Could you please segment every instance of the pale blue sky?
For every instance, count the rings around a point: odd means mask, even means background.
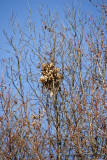
[[[9,21],[11,14],[12,11],[16,14],[18,18],[21,25],[24,25],[26,21],[26,19],[29,15],[28,8],[27,0],[0,0],[0,48],[5,48],[6,46],[6,40],[3,34],[3,27],[9,34]],[[74,2],[79,6],[80,6],[81,10],[86,12],[87,13],[91,12],[92,14],[96,16],[98,12],[96,12],[96,8],[88,1],[90,0],[28,0],[30,5],[30,7],[32,11],[32,15],[35,22],[39,25],[40,21],[39,9],[41,4],[43,5],[43,11],[46,15],[47,11],[48,13],[47,8],[47,3],[48,5],[48,6],[51,11],[55,11],[58,12],[59,16],[62,18],[63,14],[63,10],[66,5],[68,4],[69,8]],[[7,53],[0,50],[0,59],[8,57]]]

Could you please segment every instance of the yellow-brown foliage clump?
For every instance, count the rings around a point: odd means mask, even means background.
[[[52,96],[56,88],[58,91],[60,89],[60,85],[62,78],[63,80],[63,75],[59,73],[60,71],[60,69],[55,67],[54,63],[52,62],[50,63],[43,63],[42,66],[42,75],[40,79],[40,81],[43,85],[43,88],[45,88],[49,90],[50,90],[51,94],[51,96]]]

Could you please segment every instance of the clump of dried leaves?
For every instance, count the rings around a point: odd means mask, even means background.
[[[54,91],[58,90],[56,91],[60,90],[60,85],[62,78],[63,80],[63,76],[64,75],[60,74],[60,69],[55,67],[55,64],[52,62],[48,63],[43,63],[42,66],[42,75],[40,79],[41,84],[42,82],[43,88],[49,89],[47,90],[50,90],[51,97],[54,93]]]

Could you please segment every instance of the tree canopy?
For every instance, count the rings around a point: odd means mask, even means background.
[[[92,15],[87,15],[77,8],[73,6],[64,10],[64,18],[62,22],[57,14],[49,12],[44,16],[40,8],[41,21],[40,32],[37,30],[32,18],[32,12],[29,6],[29,18],[24,27],[20,27],[20,25],[15,18],[13,13],[10,20],[12,33],[10,36],[4,29],[4,34],[9,46],[8,52],[12,55],[7,59],[2,61],[3,72],[0,84],[0,156],[2,160],[6,159],[19,160],[24,159],[28,160],[32,159],[43,160],[55,159],[59,160],[78,159],[82,160],[89,159],[106,159],[106,153],[106,90],[107,92],[106,79],[107,51],[106,40],[106,22],[105,18],[107,15],[106,6],[99,5],[101,13],[101,17],[94,18]]]

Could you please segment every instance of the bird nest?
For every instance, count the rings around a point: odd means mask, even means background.
[[[51,96],[53,95],[56,90],[58,90],[56,91],[60,90],[60,85],[62,78],[63,80],[63,76],[64,75],[60,74],[60,69],[55,67],[54,63],[52,62],[50,63],[43,63],[42,66],[42,75],[40,79],[41,84],[42,83],[44,90],[45,88],[47,89],[51,92]]]

